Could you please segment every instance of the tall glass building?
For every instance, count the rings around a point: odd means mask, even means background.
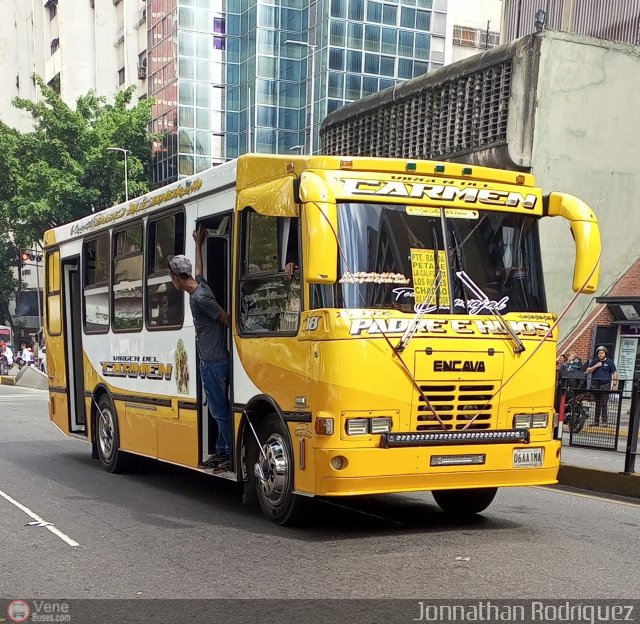
[[[437,68],[444,63],[447,0],[147,0],[150,74],[149,91],[155,98],[153,129],[160,137],[155,150],[155,182],[164,184],[249,152],[289,154],[319,150],[318,128],[326,115],[344,104]]]

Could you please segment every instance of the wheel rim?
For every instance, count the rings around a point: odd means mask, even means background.
[[[109,406],[102,406],[100,412],[98,422],[98,432],[99,446],[102,456],[106,461],[110,460],[114,449],[114,426],[113,415]]]
[[[281,435],[275,433],[270,435],[268,439],[262,448],[264,455],[260,454],[259,462],[264,478],[260,480],[261,489],[266,498],[275,505],[281,503],[288,494],[290,464],[286,444]]]

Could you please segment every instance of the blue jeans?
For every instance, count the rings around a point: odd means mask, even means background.
[[[229,375],[229,364],[227,360],[212,362],[201,361],[200,367],[202,380],[206,394],[209,412],[216,421],[218,426],[218,438],[216,444],[216,453],[229,455],[232,443],[230,413],[230,409],[228,397]]]

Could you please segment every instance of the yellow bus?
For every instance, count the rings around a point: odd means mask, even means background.
[[[195,255],[194,228],[205,226],[204,270],[217,300],[229,312],[230,404],[233,434],[232,469],[217,476],[244,483],[246,497],[258,501],[266,516],[281,525],[298,520],[306,498],[429,490],[445,512],[477,514],[490,504],[498,487],[555,483],[559,466],[561,428],[553,408],[557,317],[547,311],[537,225],[541,218],[560,216],[569,221],[577,245],[573,290],[592,294],[597,286],[600,252],[599,228],[592,210],[580,200],[560,192],[542,196],[531,175],[452,163],[352,157],[248,155],[46,233],[46,330],[51,420],[63,433],[91,442],[93,455],[111,472],[129,471],[139,455],[205,472],[218,432],[204,402],[188,296],[172,286],[167,259],[174,254]],[[293,276],[284,266],[293,259]]]

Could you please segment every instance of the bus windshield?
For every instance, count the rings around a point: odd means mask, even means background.
[[[351,308],[394,309],[406,312],[422,311],[444,314],[480,314],[546,311],[539,244],[537,219],[530,216],[505,212],[409,206],[393,204],[341,203],[338,207],[340,254],[336,302],[338,307]]]

